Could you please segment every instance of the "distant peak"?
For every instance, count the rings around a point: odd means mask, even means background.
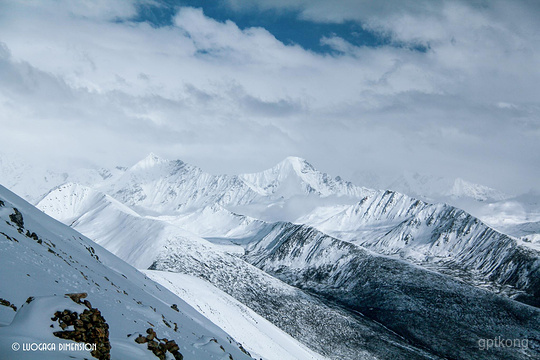
[[[300,157],[294,156],[288,156],[282,161],[285,162],[297,162],[303,163],[301,162],[306,162],[306,160]]]
[[[152,152],[149,154],[143,159],[137,163],[131,168],[136,169],[142,169],[152,167],[156,165],[168,162],[168,160],[162,158]]]
[[[288,156],[277,165],[277,167],[288,165],[291,165],[293,168],[298,169],[309,168],[313,170],[314,170],[313,166],[304,159],[300,157],[292,156]]]
[[[160,157],[154,153],[152,152],[150,152],[146,157],[145,159],[149,159],[156,162],[161,162],[166,161],[166,160]]]

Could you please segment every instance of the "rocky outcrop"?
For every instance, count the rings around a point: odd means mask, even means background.
[[[91,351],[91,355],[95,358],[101,360],[110,360],[109,326],[97,308],[93,308],[88,300],[81,301],[81,299],[88,297],[86,293],[76,293],[72,294],[65,294],[78,304],[84,304],[87,308],[81,314],[67,309],[63,311],[57,311],[51,319],[53,321],[57,321],[63,330],[52,333],[57,337],[64,339],[96,345],[96,349]],[[64,330],[72,325],[74,330]]]
[[[179,351],[179,347],[174,340],[169,340],[165,338],[158,338],[156,332],[152,328],[148,328],[146,337],[140,334],[135,340],[136,343],[141,344],[147,344],[147,349],[151,351],[157,357],[161,360],[165,360],[167,358],[166,353],[168,352],[173,355],[175,360],[183,360],[183,355]]]

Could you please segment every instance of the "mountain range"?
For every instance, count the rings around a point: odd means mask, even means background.
[[[79,232],[118,261],[143,271],[146,281],[154,280],[184,300],[185,308],[205,316],[205,320],[226,331],[234,344],[239,343],[258,358],[271,359],[436,359],[440,358],[479,359],[528,359],[540,355],[540,254],[534,226],[525,225],[518,236],[498,231],[464,210],[445,203],[431,203],[427,197],[413,197],[391,190],[369,189],[319,171],[302,158],[289,157],[270,169],[258,173],[237,175],[213,175],[179,160],[170,161],[151,154],[131,167],[80,171],[62,176],[51,175],[38,186],[24,179],[29,170],[2,172],[4,180],[44,212],[69,227],[62,231]],[[456,180],[453,192],[492,204],[509,200],[502,193]],[[497,338],[527,340],[528,347],[480,349],[481,340]],[[60,225],[42,214],[42,223]],[[37,194],[49,185],[47,193]],[[37,211],[27,204],[28,212]]]

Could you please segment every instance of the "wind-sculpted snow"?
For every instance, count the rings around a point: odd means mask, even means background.
[[[405,338],[439,356],[447,358],[472,359],[530,359],[540,356],[540,310],[505,298],[463,283],[446,276],[394,259],[375,254],[353,244],[338,240],[309,227],[284,223],[277,225],[257,242],[248,247],[249,251],[245,257],[249,262],[292,285],[316,293],[342,305],[348,311],[360,313],[382,324]],[[478,346],[485,339],[493,339],[498,337],[505,339],[519,339],[528,346],[520,348],[498,348],[485,351]]]
[[[138,334],[146,334],[147,328],[152,328],[160,337],[175,341],[185,359],[221,359],[230,354],[236,359],[250,359],[228,335],[168,290],[152,281],[135,269],[79,233],[49,217],[0,185],[0,272],[2,284],[0,288],[1,305],[0,312],[0,359],[43,359],[92,358],[88,351],[76,352],[58,352],[58,343],[71,342],[54,336],[55,327],[51,319],[57,311],[71,310],[81,313],[90,305],[99,310],[109,327],[112,359],[150,359],[155,358],[150,350],[134,341]],[[26,343],[57,343],[57,351],[35,352],[24,352],[22,346]],[[89,303],[84,306],[65,298],[63,294],[87,292]],[[22,344],[17,353],[11,348],[14,341]],[[171,308],[175,303],[178,311]],[[210,342],[211,337],[217,342]]]

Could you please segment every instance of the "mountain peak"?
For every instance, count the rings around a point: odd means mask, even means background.
[[[152,167],[156,165],[157,165],[168,162],[168,160],[162,158],[152,152],[151,151],[146,157],[135,164],[132,168],[133,169],[144,169]]]
[[[297,173],[302,171],[304,169],[309,169],[314,171],[315,169],[311,164],[304,159],[300,157],[292,156],[288,156],[283,160],[275,166],[275,168],[279,168],[292,167]]]

